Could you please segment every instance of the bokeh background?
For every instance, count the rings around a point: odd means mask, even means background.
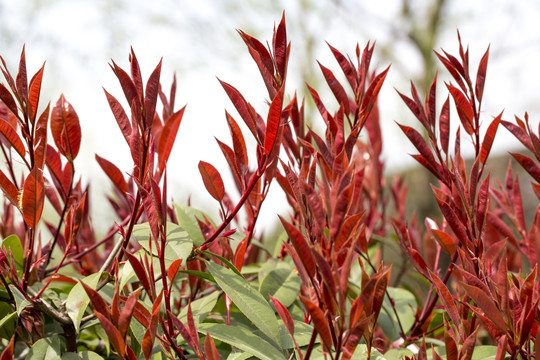
[[[292,44],[287,94],[306,95],[305,81],[319,89],[323,99],[328,92],[315,60],[340,73],[325,42],[352,55],[358,42],[362,48],[368,40],[376,41],[374,62],[381,69],[391,63],[392,67],[382,91],[379,104],[385,145],[384,150],[388,173],[406,171],[413,181],[410,187],[411,194],[425,194],[425,184],[409,169],[417,166],[408,154],[416,152],[405,140],[395,122],[414,124],[413,118],[394,90],[407,93],[412,79],[422,91],[431,81],[438,68],[440,80],[448,80],[445,70],[437,62],[431,49],[444,49],[456,54],[458,28],[464,44],[470,44],[471,64],[476,65],[488,46],[491,46],[483,109],[486,121],[504,109],[507,121],[528,111],[536,124],[540,115],[540,96],[538,88],[540,77],[540,2],[531,0],[378,0],[278,0],[274,1],[194,0],[0,0],[0,53],[15,74],[21,49],[25,43],[29,72],[34,73],[46,59],[41,105],[56,101],[62,92],[73,105],[82,121],[83,141],[76,165],[82,178],[92,182],[93,217],[98,229],[106,229],[110,224],[104,195],[111,187],[93,158],[96,153],[114,162],[126,173],[131,171],[129,150],[120,133],[103,94],[102,86],[121,100],[122,92],[108,64],[112,58],[122,67],[128,66],[129,49],[133,46],[146,78],[163,56],[162,84],[168,89],[174,72],[178,78],[177,106],[188,105],[169,164],[169,192],[175,201],[185,203],[190,196],[193,205],[217,216],[216,208],[204,188],[196,167],[199,160],[211,162],[220,170],[227,184],[233,185],[214,137],[229,141],[224,108],[234,111],[216,77],[235,85],[255,107],[264,108],[266,92],[258,72],[236,30],[240,29],[264,41],[271,41],[272,28],[285,10],[289,40]],[[276,223],[275,209],[286,211],[284,199],[276,188],[270,202],[264,206],[268,215],[261,218],[265,225]],[[493,151],[501,156],[519,145],[501,128]],[[308,97],[307,110],[312,126],[317,128],[319,120]],[[502,167],[506,167],[508,156],[503,156]],[[443,95],[443,84],[439,82],[439,95]]]

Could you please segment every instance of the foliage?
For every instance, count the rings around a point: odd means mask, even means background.
[[[232,84],[219,80],[244,125],[226,111],[232,146],[217,140],[231,172],[238,195],[226,187],[216,166],[201,160],[198,168],[207,191],[220,209],[219,221],[194,208],[169,202],[167,194],[167,163],[186,108],[175,110],[176,80],[167,95],[160,85],[161,60],[145,83],[133,50],[128,72],[112,61],[111,67],[120,83],[129,108],[124,108],[114,95],[104,93],[131,154],[134,169],[126,176],[115,164],[96,154],[96,160],[115,187],[108,200],[117,218],[104,238],[96,237],[89,215],[89,186],[83,187],[74,164],[82,141],[79,117],[65,96],[38,112],[44,66],[28,81],[24,48],[15,79],[2,59],[2,71],[8,85],[0,84],[0,145],[6,164],[0,172],[0,187],[3,193],[0,306],[1,359],[100,359],[105,358],[258,359],[428,359],[537,358],[540,293],[537,266],[540,219],[538,209],[530,226],[526,224],[520,185],[510,166],[502,184],[484,173],[498,128],[501,124],[519,139],[533,155],[511,154],[531,176],[533,191],[540,200],[540,141],[526,115],[515,123],[502,120],[502,112],[483,127],[480,119],[489,50],[484,55],[472,80],[468,52],[459,40],[458,58],[444,51],[436,54],[454,81],[444,84],[449,95],[438,112],[436,76],[423,102],[413,84],[410,96],[399,94],[423,128],[424,135],[411,126],[399,125],[419,153],[412,156],[439,180],[431,187],[442,217],[425,219],[425,228],[405,215],[407,186],[402,178],[385,179],[377,98],[390,67],[377,73],[370,68],[374,45],[357,46],[354,60],[329,46],[343,74],[341,82],[324,64],[319,66],[338,106],[331,111],[314,88],[307,87],[324,123],[324,133],[315,132],[304,117],[304,101],[285,93],[290,46],[283,17],[268,47],[246,33],[238,31],[259,70],[268,93],[268,111],[261,115]],[[255,230],[260,212],[272,185],[282,188],[290,207],[289,215],[280,218],[283,231],[276,240],[263,237]],[[474,147],[474,161],[468,170],[461,152],[461,129]],[[460,122],[452,142],[450,110],[454,107]],[[248,151],[246,137],[255,144],[255,151]],[[398,250],[400,260],[388,265]]]

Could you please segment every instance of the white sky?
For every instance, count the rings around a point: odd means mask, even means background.
[[[62,91],[78,112],[84,136],[77,164],[79,173],[85,178],[92,177],[94,197],[107,191],[111,187],[93,158],[96,153],[114,162],[125,172],[131,171],[129,151],[110,112],[101,86],[121,100],[122,92],[108,65],[111,58],[124,68],[128,66],[129,47],[133,46],[146,78],[163,55],[162,82],[167,89],[175,71],[178,79],[177,107],[188,105],[169,164],[169,193],[180,203],[191,193],[193,205],[207,210],[217,208],[205,191],[197,169],[198,160],[205,160],[217,166],[228,186],[233,185],[214,136],[230,144],[223,108],[234,111],[215,76],[239,88],[250,102],[263,111],[266,93],[258,72],[235,29],[242,29],[264,41],[271,40],[272,24],[280,20],[282,8],[286,11],[288,35],[292,43],[291,64],[288,93],[292,95],[294,87],[305,94],[301,79],[293,74],[301,67],[302,47],[306,32],[315,35],[314,58],[309,60],[314,68],[317,59],[338,73],[339,69],[323,41],[352,55],[357,41],[362,46],[369,40],[375,40],[383,47],[395,42],[395,57],[403,60],[400,66],[393,65],[383,88],[380,102],[387,164],[391,169],[414,163],[408,154],[416,151],[407,143],[394,122],[408,122],[413,118],[396,94],[394,88],[408,94],[408,80],[418,74],[419,59],[406,42],[392,37],[391,30],[405,27],[397,18],[399,1],[366,1],[342,0],[341,8],[335,5],[340,0],[327,0],[311,3],[307,0],[264,2],[251,1],[167,0],[150,2],[143,0],[69,0],[5,0],[0,5],[0,52],[14,73],[22,44],[26,43],[29,72],[33,73],[47,60],[41,104],[49,100],[54,103]],[[540,6],[536,1],[450,0],[439,45],[446,50],[455,53],[457,48],[456,28],[460,29],[463,41],[471,46],[471,64],[476,64],[491,42],[491,50],[483,107],[486,121],[504,109],[507,121],[527,110],[536,122],[540,114],[538,95],[540,48]],[[495,143],[495,150],[504,151],[510,143],[507,136],[500,136]],[[389,64],[376,50],[374,61],[381,69]],[[413,1],[420,13],[430,1]],[[275,215],[270,211],[265,223],[274,223]],[[94,212],[103,201],[99,196],[93,203]],[[301,4],[312,10],[308,14],[299,11]],[[95,214],[98,220],[104,220],[103,211]],[[277,201],[284,201],[275,188]],[[265,208],[275,210],[276,206],[267,204]],[[443,94],[443,85],[439,83],[439,94]],[[443,79],[446,71],[441,67]]]

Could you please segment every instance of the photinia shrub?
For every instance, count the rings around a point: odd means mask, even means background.
[[[505,179],[492,179],[486,168],[494,140],[501,124],[527,148],[528,154],[512,153],[512,158],[530,174],[533,192],[540,201],[540,140],[527,115],[512,122],[503,120],[503,112],[491,119],[481,111],[490,48],[474,68],[458,34],[458,56],[444,51],[435,53],[452,79],[443,86],[447,99],[437,107],[437,76],[423,99],[413,84],[409,95],[398,93],[423,129],[398,125],[419,153],[411,155],[436,178],[431,191],[440,211],[430,219],[407,218],[407,185],[402,177],[386,178],[377,98],[390,67],[377,71],[370,66],[375,46],[369,43],[349,57],[330,45],[340,76],[324,65],[318,64],[333,97],[331,108],[309,84],[307,88],[324,126],[321,133],[313,130],[304,110],[304,100],[286,90],[290,45],[283,16],[268,46],[242,31],[238,31],[259,71],[268,94],[267,109],[259,113],[239,90],[224,80],[219,81],[235,110],[225,115],[231,139],[217,141],[237,189],[226,189],[219,169],[202,159],[198,166],[203,184],[219,210],[218,220],[187,204],[174,204],[168,199],[167,164],[185,111],[175,107],[176,79],[167,94],[160,84],[161,61],[145,80],[132,49],[127,71],[112,61],[111,68],[118,79],[128,106],[123,107],[117,96],[105,91],[105,97],[132,156],[132,170],[126,175],[102,154],[95,159],[114,186],[107,199],[115,215],[105,236],[95,233],[89,214],[89,186],[84,187],[74,164],[82,142],[78,113],[63,95],[53,104],[44,105],[40,95],[44,65],[31,78],[27,72],[24,47],[14,78],[2,57],[0,67],[6,81],[0,85],[0,146],[4,160],[0,172],[2,195],[0,267],[1,359],[175,359],[466,359],[535,359],[540,348],[540,289],[536,264],[540,253],[540,211],[525,215],[520,183],[509,165]],[[262,236],[256,224],[271,186],[282,188],[288,203],[288,215],[280,217],[280,232],[274,237]],[[468,164],[462,156],[462,139],[472,144],[474,157]],[[246,147],[247,140],[255,144],[253,152]]]

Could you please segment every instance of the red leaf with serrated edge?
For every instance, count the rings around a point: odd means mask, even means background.
[[[80,282],[88,296],[89,297],[95,312],[100,314],[112,322],[112,317],[109,304],[105,301],[99,293],[81,281]]]
[[[163,172],[175,141],[182,118],[186,107],[184,106],[183,108],[176,112],[169,118],[165,122],[164,126],[161,132],[156,150],[158,155],[159,169],[160,173],[164,173]]]
[[[127,143],[129,144],[129,138],[132,132],[131,125],[130,121],[122,106],[116,98],[110,94],[104,89],[105,94],[110,107],[112,112],[123,135]]]
[[[292,338],[294,336],[295,328],[293,320],[287,308],[277,299],[269,295],[269,297],[273,303],[274,307],[279,315],[288,331]]]
[[[236,159],[235,152],[227,145],[216,138],[216,140],[228,164],[234,179],[237,188],[241,193],[244,187],[243,182],[243,178],[240,173]]]
[[[109,178],[113,183],[116,188],[123,194],[128,193],[128,186],[122,173],[113,163],[103,158],[96,154],[95,157],[96,160],[102,169]]]
[[[314,276],[316,269],[315,261],[313,257],[311,249],[307,241],[302,233],[295,227],[289,223],[279,216],[280,219],[290,239],[292,244],[299,256],[304,266],[310,277]]]
[[[141,107],[141,99],[138,93],[135,85],[133,81],[130,77],[128,73],[127,73],[122,69],[112,60],[111,70],[112,69],[119,81],[122,88],[127,101],[130,107]]]
[[[345,90],[338,80],[335,77],[331,70],[325,67],[320,63],[318,62],[320,68],[325,78],[328,85],[335,97],[338,102],[344,109],[346,114],[350,113],[349,99],[347,94]]]
[[[162,62],[162,58],[149,78],[146,85],[145,105],[146,117],[146,123],[148,128],[152,128],[151,127],[154,117],[160,83],[159,84]]]
[[[456,240],[452,237],[443,231],[435,229],[432,229],[433,233],[437,236],[435,236],[439,243],[445,250],[449,255],[453,255],[455,252],[458,245]]]
[[[503,317],[502,318],[501,312],[496,305],[493,299],[479,288],[465,283],[461,281],[461,285],[469,296],[484,312],[487,318],[494,324],[498,327],[501,332],[506,332],[506,324]]]
[[[152,310],[150,325],[147,329],[143,338],[141,346],[144,355],[146,360],[150,359],[155,339],[157,327],[163,292],[160,293],[153,303]]]
[[[167,274],[169,281],[173,281],[179,270],[183,259],[175,259],[168,268],[167,270]]]
[[[442,149],[446,155],[448,153],[449,146],[450,128],[450,121],[449,100],[448,96],[442,107],[441,112],[439,118],[439,136]]]
[[[282,105],[283,101],[283,87],[276,95],[272,101],[269,110],[267,120],[266,131],[264,143],[264,147],[266,155],[269,156],[271,154],[275,144],[278,142],[277,138],[279,130],[281,123]]]
[[[42,80],[44,69],[45,64],[44,63],[38,71],[32,78],[30,82],[29,89],[28,100],[29,110],[29,114],[32,124],[34,121],[36,116],[39,103],[40,92],[41,88]]]
[[[477,73],[475,88],[476,96],[477,99],[480,103],[482,100],[484,87],[485,83],[486,73],[488,62],[490,46],[489,45],[480,62]]]
[[[0,119],[0,132],[18,154],[23,158],[25,157],[26,150],[23,142],[19,136],[14,128],[6,121]]]
[[[220,83],[229,97],[234,106],[244,122],[247,126],[255,138],[260,142],[258,135],[257,127],[256,123],[255,116],[252,112],[250,107],[245,99],[239,91],[235,88],[229,84],[218,79]]]
[[[436,92],[437,78],[437,74],[436,74],[433,81],[431,86],[429,92],[426,105],[427,117],[431,128],[433,129],[435,128],[436,114]]]
[[[187,320],[188,326],[188,330],[191,336],[197,344],[200,344],[200,340],[194,319],[191,306],[191,302],[188,303]],[[227,300],[225,300],[226,302],[227,304]]]
[[[147,273],[139,259],[132,254],[127,251],[123,252],[126,256],[134,271],[137,276],[138,280],[141,284],[147,293],[152,293],[152,288],[150,287],[150,283],[148,279]]]
[[[46,108],[43,112],[38,119],[35,127],[34,142],[34,165],[40,168],[42,171],[45,165],[47,142],[47,130],[49,118],[50,108],[50,104],[48,104]]]
[[[217,169],[212,165],[204,161],[200,161],[198,166],[202,179],[207,190],[212,197],[217,200],[221,202],[223,198],[225,193],[224,184],[220,175]]]
[[[23,186],[20,204],[24,219],[28,226],[34,229],[39,222],[43,209],[45,195],[43,187],[44,183],[42,171],[36,167],[34,167],[27,177]]]
[[[424,113],[423,115],[423,109],[416,104],[412,99],[407,96],[396,90],[403,101],[418,120],[422,123],[425,128],[428,124],[424,121],[425,115]]]
[[[220,356],[213,340],[209,333],[207,331],[204,343],[205,357],[205,359],[210,360],[219,360]]]
[[[313,251],[314,258],[316,261],[319,271],[318,273],[322,276],[322,281],[326,284],[331,295],[335,295],[337,290],[337,289],[334,277],[334,272],[332,270],[331,266],[325,258],[317,251]]]
[[[140,67],[134,51],[132,46],[130,49],[130,54],[129,58],[131,75],[133,80],[133,83],[137,92],[138,96],[142,99],[143,95],[143,82]]]
[[[536,182],[540,183],[540,167],[529,157],[528,156],[517,153],[510,153],[515,159],[533,178]]]
[[[276,66],[277,71],[283,83],[286,74],[287,64],[288,51],[287,40],[286,28],[285,17],[285,13],[283,13],[280,23],[274,33],[273,41],[274,55]]]
[[[17,115],[18,111],[16,103],[8,89],[2,84],[0,84],[0,98],[13,114]]]
[[[429,273],[431,281],[438,293],[442,303],[456,327],[460,327],[460,320],[459,311],[450,292],[444,283],[440,279],[437,275],[432,272],[431,270],[427,269]]]
[[[7,198],[11,203],[13,206],[18,207],[18,201],[19,193],[17,188],[9,179],[4,173],[1,169],[0,171],[0,187]]]
[[[347,340],[343,346],[343,360],[352,359],[352,355],[353,356],[358,344],[362,339],[364,333],[370,322],[372,318],[371,316],[364,319],[356,325],[350,329],[349,329],[348,333],[344,334]]]
[[[534,152],[534,148],[531,140],[524,129],[514,124],[504,120],[501,120],[501,124],[517,138],[526,148],[532,152]],[[516,116],[516,120],[518,119]]]
[[[241,270],[243,266],[245,254],[247,248],[248,242],[248,237],[246,237],[239,243],[236,249],[234,256],[234,266],[239,270]]]
[[[464,128],[466,132],[470,135],[474,134],[474,130],[473,117],[474,117],[473,108],[469,101],[461,91],[450,84],[446,84],[447,87],[454,100],[459,117]]]
[[[391,66],[389,66],[376,76],[371,82],[369,87],[365,93],[364,99],[362,103],[362,109],[364,112],[364,114],[369,114],[374,105],[376,101],[381,88],[385,80],[387,74]]]
[[[63,95],[62,95],[52,110],[51,117],[51,132],[56,145],[61,154],[71,161],[76,158],[80,148],[81,138],[81,130],[78,116],[70,103],[66,101]]]
[[[124,307],[120,313],[118,324],[118,329],[123,339],[127,339],[126,338],[130,325],[131,321],[136,305],[140,292],[140,287],[138,290],[130,294],[128,298],[125,303]]]
[[[28,98],[28,87],[27,72],[25,56],[25,46],[23,46],[22,52],[20,57],[19,66],[18,72],[16,78],[17,91],[20,98],[27,100]]]
[[[354,66],[350,60],[346,58],[343,54],[329,44],[327,43],[334,56],[336,60],[340,66],[352,89],[355,90],[357,85],[356,72]]]
[[[335,132],[331,125],[332,125],[333,121],[332,117],[326,108],[319,95],[315,89],[306,84],[307,87],[314,102],[326,125],[328,126],[332,133],[334,133]]]
[[[273,60],[270,54],[264,45],[258,40],[240,30],[238,32],[246,44],[250,53],[250,54],[256,63],[267,88],[269,94],[271,98],[274,98],[277,92],[274,87],[274,67]]]
[[[415,147],[419,152],[424,159],[429,164],[431,168],[436,169],[438,168],[436,161],[430,148],[420,133],[415,129],[411,127],[399,124],[398,125],[402,130],[409,140]]]
[[[126,349],[126,345],[120,333],[116,327],[111,323],[112,322],[100,313],[97,312],[95,313],[107,335],[108,338],[111,343],[116,351],[117,351],[121,358],[124,358],[125,353]]]
[[[458,360],[458,349],[456,340],[454,336],[453,331],[451,327],[446,318],[443,315],[444,330],[445,328],[444,334],[444,338],[446,354],[448,360]]]
[[[501,112],[490,124],[486,132],[484,139],[482,143],[480,154],[480,160],[484,165],[488,157],[499,125],[503,112]]]
[[[306,297],[301,295],[298,295],[310,316],[315,328],[320,336],[324,345],[328,350],[332,348],[332,343],[333,345],[329,324],[321,309]]]
[[[151,315],[149,311],[147,310],[145,306],[138,302],[136,302],[135,307],[133,313],[133,315],[135,318],[143,327],[148,328],[150,324],[150,319]],[[127,302],[127,298],[123,297],[120,298],[125,302],[126,300]]]
[[[490,177],[489,173],[485,180],[481,184],[478,192],[477,203],[476,220],[475,218],[476,225],[478,230],[481,230],[484,226],[487,211],[488,207],[489,191],[489,181]]]
[[[229,128],[231,135],[237,165],[241,175],[245,175],[249,169],[248,168],[248,156],[245,141],[242,133],[240,128],[235,120],[226,111],[226,117]]]
[[[464,83],[461,77],[464,73],[463,68],[459,62],[452,56],[442,50],[449,59],[446,58],[437,52],[435,50],[434,52],[439,59],[450,73],[454,79],[458,84],[462,90],[466,91],[467,88]],[[452,61],[448,60],[451,59]]]
[[[479,327],[478,325],[475,330],[471,333],[463,343],[462,347],[460,348],[459,355],[459,359],[462,360],[471,360],[472,356],[473,355],[476,343],[476,339]]]
[[[182,322],[173,314],[168,310],[167,311],[167,316],[171,318],[174,325],[182,336],[188,345],[198,354],[200,354],[200,352],[198,348],[198,344],[196,344],[194,340],[191,337],[188,330]]]

